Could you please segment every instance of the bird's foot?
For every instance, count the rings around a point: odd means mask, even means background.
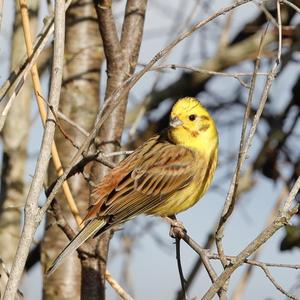
[[[182,222],[178,220],[177,220],[175,216],[167,218],[170,220],[170,228],[169,235],[173,238],[180,238],[185,235],[187,231],[184,226]]]

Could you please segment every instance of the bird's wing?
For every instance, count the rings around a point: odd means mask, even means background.
[[[184,147],[165,142],[161,142],[156,138],[154,141],[150,140],[140,148],[135,155],[132,154],[125,163],[121,164],[110,173],[100,184],[94,192],[101,200],[95,203],[90,209],[86,218],[87,219],[93,218],[99,216],[112,216],[111,222],[116,223],[124,221],[137,215],[149,211],[163,202],[166,197],[174,192],[184,187],[190,183],[196,173],[197,169],[195,162],[195,156],[194,152]],[[109,176],[111,179],[111,184],[109,184]]]
[[[184,147],[168,143],[159,143],[144,155],[144,159],[137,164],[131,175],[134,181],[135,189],[143,194],[155,196],[158,195],[165,195],[178,190],[186,186],[193,178],[196,172],[195,162],[196,158],[194,152]]]
[[[157,142],[159,135],[157,135],[150,139],[145,143],[138,148],[130,155],[121,162],[107,174],[93,190],[91,196],[93,203],[89,208],[87,214],[83,220],[86,221],[99,215],[100,208],[106,207],[107,200],[112,193],[114,193],[119,184],[121,184],[131,173],[136,165],[143,157],[145,150],[153,147]]]

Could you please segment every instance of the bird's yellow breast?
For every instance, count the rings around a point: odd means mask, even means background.
[[[164,203],[161,203],[158,207],[151,210],[148,214],[151,214],[161,216],[169,216],[174,215],[186,210],[191,207],[198,202],[208,189],[211,183],[214,174],[216,169],[218,157],[218,149],[216,148],[211,151],[207,157],[201,159],[197,159],[195,163],[199,162],[198,171],[195,176],[195,180],[191,180],[193,181],[185,187],[171,194],[165,198]],[[208,162],[203,166],[203,161]],[[200,156],[203,154],[199,154]]]

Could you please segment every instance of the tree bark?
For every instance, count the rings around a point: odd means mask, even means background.
[[[105,100],[109,98],[117,88],[121,87],[126,79],[133,74],[136,66],[142,39],[147,0],[128,0],[126,6],[123,24],[122,28],[121,39],[119,40],[111,8],[112,6],[112,1],[108,0],[95,1],[99,24],[99,28],[102,37],[107,65],[107,82],[106,87]],[[119,150],[126,111],[128,97],[128,93],[120,100],[118,105],[113,111],[100,129],[99,135],[100,144],[98,145],[103,151],[107,153]],[[109,232],[100,238],[99,244],[100,256],[99,263],[101,274],[101,281],[103,286],[101,300],[105,300],[105,280],[104,276],[106,269],[106,264],[109,246],[109,242],[112,232]],[[93,176],[96,182],[100,180],[108,171],[107,167],[94,164],[92,171]],[[109,102],[107,108],[108,110],[114,102]]]
[[[93,1],[80,0],[74,2],[67,11],[66,20],[66,33],[65,62],[62,91],[60,105],[60,110],[67,116],[87,131],[90,131],[93,126],[99,102],[100,67],[103,59],[103,54],[100,36],[98,31]],[[44,299],[68,299],[80,299],[81,267],[76,253],[67,258],[61,267],[49,278],[44,278]],[[42,263],[44,268],[48,267],[52,260],[66,245],[68,241],[63,232],[56,226],[47,226],[47,228],[42,246]],[[73,196],[75,197],[78,206],[83,215],[88,206],[89,192],[89,186],[81,175],[73,176],[69,181]],[[59,152],[64,166],[66,166],[71,158],[77,150],[62,134],[58,129],[55,136]],[[85,137],[75,128],[70,126],[67,122],[61,121],[61,125],[68,136],[76,145],[80,145]],[[77,228],[67,206],[62,193],[57,196],[69,223],[73,225],[73,228]],[[91,280],[91,286],[97,289],[99,278],[90,276]],[[50,182],[57,177],[52,168],[49,172]],[[48,225],[53,224],[55,219],[48,213]]]

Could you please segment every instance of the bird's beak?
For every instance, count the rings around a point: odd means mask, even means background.
[[[169,124],[171,127],[175,128],[183,124],[183,122],[177,117],[173,117],[175,118],[171,118]]]

